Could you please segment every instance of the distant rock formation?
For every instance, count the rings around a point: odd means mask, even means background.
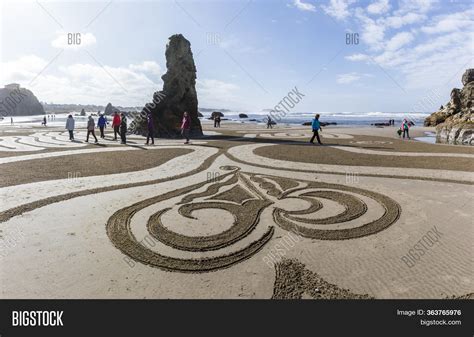
[[[462,77],[462,82],[464,86],[462,89],[454,88],[451,92],[451,100],[437,111],[426,118],[424,124],[426,126],[436,126],[436,134],[437,142],[451,144],[474,145],[473,133],[474,129],[474,115],[473,111],[474,89],[474,69],[467,69]]]
[[[105,115],[111,115],[115,113],[115,112],[119,112],[120,114],[120,109],[119,109],[115,107],[109,102],[106,106],[104,112]]]
[[[204,117],[203,114],[198,111],[198,117]]]
[[[224,114],[223,113],[218,111],[213,111],[215,112],[212,112],[210,119],[215,119],[217,117],[222,117],[220,118],[224,117]]]
[[[239,116],[239,118],[248,118],[248,115],[243,113],[240,113]]]
[[[170,37],[165,51],[167,71],[162,77],[163,83],[163,90],[155,92],[153,96],[153,102],[147,103],[140,114],[136,116],[130,126],[130,130],[134,133],[145,134],[147,129],[146,115],[151,112],[155,126],[154,130],[157,137],[179,137],[182,118],[185,111],[189,113],[191,120],[191,129],[190,133],[191,137],[198,137],[203,135],[200,121],[198,117],[198,102],[196,90],[196,69],[191,48],[190,42],[179,33]]]
[[[84,108],[83,108],[80,113],[80,116],[85,116],[86,115],[85,110]]]
[[[5,85],[5,87],[0,90],[0,116],[17,116],[38,115],[45,114],[44,108],[33,93],[29,89],[21,88],[19,84],[14,83]]]

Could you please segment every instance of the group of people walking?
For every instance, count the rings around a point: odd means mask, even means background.
[[[114,140],[117,140],[117,134],[119,134],[121,138],[121,143],[126,145],[127,119],[124,113],[119,114],[118,112],[115,112],[112,123],[112,126],[114,130]],[[96,125],[93,117],[89,115],[87,122],[87,129],[86,142],[88,142],[91,134],[94,139],[97,145],[98,140],[95,134],[95,129]],[[69,134],[69,139],[74,141],[75,120],[71,113],[67,118],[65,127]],[[105,139],[105,129],[108,123],[105,114],[101,114],[98,120],[97,125],[100,131],[100,138]]]
[[[127,120],[125,113],[121,113],[115,112],[112,121],[112,127],[114,131],[114,136],[113,140],[118,140],[117,135],[119,135],[121,139],[121,144],[126,144]],[[189,143],[191,127],[191,119],[188,112],[184,112],[181,122],[181,136],[186,139],[184,145]],[[311,123],[313,134],[309,143],[314,144],[315,138],[319,144],[323,146],[319,133],[323,131],[319,120],[320,115],[316,114]],[[147,117],[147,136],[145,145],[150,145],[154,145],[154,141],[155,125],[152,114],[148,112]],[[91,134],[95,138],[95,143],[99,143],[95,133],[95,122],[93,117],[89,115],[87,123],[87,131],[86,142],[88,142]],[[410,139],[409,130],[412,124],[407,119],[403,119],[400,129],[397,131],[400,137]],[[65,127],[68,131],[70,141],[74,140],[75,121],[71,113],[67,118]],[[102,113],[98,119],[97,126],[100,131],[100,138],[105,139],[105,129],[108,124],[106,116]],[[267,128],[272,128],[273,122],[269,115],[267,118]],[[394,125],[395,120],[391,119],[389,121],[390,125]],[[43,123],[46,124],[46,118],[45,116]],[[220,121],[214,126],[218,126]]]
[[[113,140],[117,140],[117,135],[119,135],[121,139],[121,144],[126,144],[127,120],[125,113],[121,113],[115,112],[112,121],[112,127],[114,131],[114,136]],[[181,124],[181,134],[185,140],[185,144],[189,144],[189,138],[191,127],[191,119],[188,112],[184,112]],[[151,141],[151,145],[154,145],[154,122],[152,114],[148,112],[147,117],[147,139],[145,145],[150,145],[150,139]],[[93,117],[89,115],[87,123],[87,131],[86,142],[88,142],[90,134],[95,140],[96,145],[98,140],[95,134],[95,121]],[[69,138],[72,142],[74,140],[75,120],[71,113],[67,118],[65,127],[69,134]],[[105,115],[101,114],[98,120],[97,125],[100,131],[100,137],[105,140],[105,135],[104,131],[108,123]]]

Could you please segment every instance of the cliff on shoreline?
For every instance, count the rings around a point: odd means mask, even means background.
[[[25,88],[20,88],[19,84],[14,83],[6,85],[4,88],[0,88],[0,114],[2,117],[11,116],[24,116],[44,114],[45,112],[42,105],[32,91]]]
[[[437,142],[442,143],[466,145],[474,145],[473,133],[474,131],[474,115],[473,111],[474,89],[474,69],[467,69],[462,77],[463,89],[453,88],[451,92],[451,97],[450,101],[436,112],[425,118],[424,126],[436,126],[436,134]]]

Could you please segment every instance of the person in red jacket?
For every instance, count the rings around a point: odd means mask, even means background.
[[[184,113],[181,126],[181,133],[184,138],[185,136],[186,142],[183,144],[188,144],[189,142],[189,136],[191,125],[191,121],[188,112],[184,112]]]
[[[112,126],[114,130],[114,140],[117,140],[117,134],[120,135],[120,128],[121,120],[120,116],[117,111],[114,114],[112,125]]]

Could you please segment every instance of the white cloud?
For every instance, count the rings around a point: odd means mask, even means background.
[[[6,84],[14,82],[23,83],[31,81],[47,64],[45,60],[37,56],[33,55],[29,55],[27,56],[23,56],[18,59],[14,61],[0,62],[0,79],[1,83]]]
[[[372,75],[368,74],[359,73],[355,72],[351,72],[351,73],[338,74],[337,77],[336,82],[340,84],[347,84],[355,82],[359,80],[364,77],[372,77]]]
[[[329,5],[323,5],[322,7],[326,14],[330,15],[339,20],[343,20],[344,19],[350,15],[350,13],[348,7],[356,1],[354,0],[330,0]]]
[[[360,23],[361,29],[361,40],[371,48],[376,50],[381,48],[385,37],[385,33],[386,27],[382,24],[381,24],[365,15],[362,10],[358,9],[356,11],[356,17]]]
[[[356,15],[362,30],[362,41],[371,44],[367,54],[354,54],[346,57],[346,60],[367,62],[372,59],[380,66],[393,74],[397,74],[405,89],[421,89],[437,87],[441,87],[448,92],[452,86],[460,84],[460,74],[467,68],[472,67],[473,53],[472,39],[474,34],[474,10],[460,11],[431,17],[426,25],[429,16],[428,11],[434,8],[433,2],[418,1],[413,3],[403,2],[400,9],[381,18],[373,20],[364,15],[362,10],[356,10]],[[418,8],[424,14],[402,13],[407,7]],[[363,35],[373,31],[377,32],[377,27],[380,33],[371,36]],[[410,25],[409,30],[400,30],[404,25]],[[453,78],[456,82],[448,83]],[[354,77],[348,77],[349,81]]]
[[[388,11],[390,8],[391,7],[388,0],[379,0],[372,3],[367,7],[367,11],[371,14],[382,14]]]
[[[162,70],[159,64],[153,61],[145,61],[140,64],[133,64],[129,65],[129,68],[134,71],[156,75],[160,75]]]
[[[2,73],[2,84],[16,82],[29,89],[42,101],[61,103],[87,103],[104,105],[109,101],[116,105],[141,105],[152,100],[152,93],[161,88],[162,84],[161,80],[154,81],[149,75],[156,75],[159,65],[154,62],[146,61],[140,64],[133,64],[126,66],[112,67],[106,65],[102,67],[97,64],[78,63],[55,67],[54,62],[45,69],[47,61],[34,55],[21,57],[17,60],[0,63],[0,69],[9,69]]]
[[[386,27],[398,29],[406,25],[408,25],[422,22],[426,19],[426,15],[415,13],[408,13],[406,14],[398,15],[394,15],[381,20],[380,19],[380,23],[386,26]]]
[[[366,61],[370,59],[368,55],[359,53],[357,54],[350,55],[345,57],[345,59],[352,61]]]
[[[310,11],[314,12],[316,11],[316,7],[312,4],[304,2],[301,0],[294,0],[294,6],[300,10],[305,11]]]
[[[394,51],[399,49],[405,45],[413,41],[414,38],[412,33],[408,32],[402,32],[398,33],[394,36],[388,41],[386,46],[386,50],[390,51]]]
[[[204,107],[211,107],[215,108],[233,106],[236,104],[241,104],[241,100],[238,94],[240,89],[240,87],[234,84],[215,79],[204,79],[202,80],[197,80],[197,91],[199,99],[199,106]]]
[[[96,37],[91,33],[78,33],[79,35],[74,34],[61,31],[56,32],[56,38],[50,43],[54,48],[63,49],[74,50],[78,50],[85,47],[93,45],[96,43]]]
[[[421,28],[421,31],[428,34],[433,34],[446,33],[460,30],[469,28],[473,23],[472,19],[474,16],[474,10],[471,9],[464,12],[453,13],[446,15],[438,16],[432,19],[430,24]]]
[[[425,13],[433,9],[434,7],[438,2],[438,0],[400,0],[399,3],[399,9],[396,13],[406,13],[410,12],[419,13]]]
[[[411,13],[394,15],[393,13],[386,16],[375,19],[367,16],[361,8],[357,8],[355,12],[355,17],[359,22],[361,29],[361,41],[368,45],[370,49],[377,51],[383,50],[385,40],[387,39],[386,34],[395,29],[399,29],[404,26],[422,22],[426,19],[426,15]]]

